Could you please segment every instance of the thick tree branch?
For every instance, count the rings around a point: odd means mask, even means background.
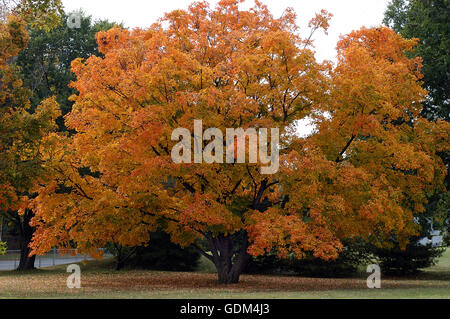
[[[347,143],[343,149],[339,154],[335,161],[337,162],[335,163],[339,163],[343,161],[342,155],[343,157],[343,155],[352,143],[356,137],[354,134],[353,134],[350,139]]]

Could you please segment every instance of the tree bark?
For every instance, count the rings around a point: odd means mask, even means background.
[[[34,228],[30,226],[30,222],[33,216],[32,210],[27,209],[22,217],[18,216],[19,221],[20,237],[20,249],[21,249],[19,265],[17,269],[19,271],[26,271],[35,269],[34,265],[35,261],[35,255],[29,256],[31,249],[29,245],[31,242],[34,232]]]
[[[212,237],[212,234],[207,236],[208,241],[212,254],[210,258],[215,265],[218,273],[218,280],[220,284],[235,284],[239,282],[239,278],[248,262],[249,256],[247,252],[248,244],[248,238],[246,232],[242,232],[235,235],[226,236],[220,235],[216,237]]]

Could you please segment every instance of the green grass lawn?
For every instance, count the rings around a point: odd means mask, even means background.
[[[367,274],[360,277],[332,279],[322,278],[308,278],[292,276],[269,276],[243,275],[239,284],[235,285],[219,285],[212,265],[207,260],[203,260],[197,272],[167,272],[159,271],[127,270],[118,272],[113,269],[114,263],[112,259],[79,263],[82,270],[81,289],[67,289],[66,282],[68,274],[65,266],[57,266],[26,273],[18,273],[14,271],[6,271],[0,272],[0,298],[168,298],[172,299],[181,298],[233,298],[237,299],[258,298],[292,298],[296,299],[323,298],[441,298],[450,299],[450,250],[447,250],[436,265],[415,276],[404,278],[394,278],[382,277],[381,289],[367,289],[366,284]]]

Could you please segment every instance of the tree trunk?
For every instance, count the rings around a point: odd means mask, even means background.
[[[125,265],[125,263],[121,260],[118,259],[116,265],[116,271],[120,271]]]
[[[34,255],[30,257],[29,254],[31,249],[28,247],[25,248],[21,246],[20,262],[17,270],[19,271],[23,271],[34,270],[35,258],[36,256]]]
[[[207,237],[211,249],[212,255],[210,258],[215,265],[218,273],[218,281],[222,284],[235,284],[239,282],[239,278],[248,262],[249,256],[247,252],[248,244],[248,238],[246,232],[242,232],[235,235],[228,236],[220,235],[216,237],[209,235]]]
[[[29,245],[31,242],[34,232],[34,228],[30,226],[30,222],[33,215],[32,210],[27,209],[22,217],[18,216],[20,229],[20,246],[21,252],[20,257],[20,261],[19,265],[17,269],[19,271],[24,271],[31,270],[35,269],[34,265],[35,261],[35,255],[29,256],[31,249]]]
[[[237,261],[232,264],[228,262],[222,265],[216,266],[218,271],[218,280],[220,284],[238,284],[240,276],[246,265],[248,261],[248,255],[244,256],[239,256]]]
[[[113,243],[114,247],[115,247],[116,259],[116,271],[118,271],[122,269],[126,266],[126,263],[136,251],[137,247],[133,247],[132,249],[128,248],[128,252],[126,248],[116,243]]]

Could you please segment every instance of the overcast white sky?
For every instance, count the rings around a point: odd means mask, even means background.
[[[346,34],[363,26],[371,27],[380,25],[389,0],[262,0],[269,8],[275,17],[280,16],[286,7],[293,7],[298,16],[298,25],[306,31],[307,22],[318,12],[322,9],[326,9],[334,15],[327,37],[322,33],[316,35],[315,42],[318,60],[335,60],[335,47],[340,34]],[[69,12],[80,8],[95,19],[106,19],[116,22],[123,22],[125,26],[130,28],[139,27],[144,28],[149,26],[165,13],[175,9],[184,9],[194,1],[186,0],[63,0],[66,11]],[[253,5],[253,0],[246,0],[245,7]],[[211,7],[215,6],[218,0],[210,0]]]

